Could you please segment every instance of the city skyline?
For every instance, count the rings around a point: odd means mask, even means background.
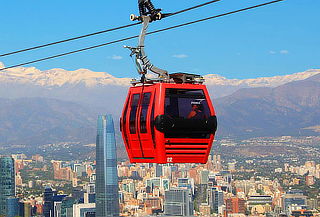
[[[314,195],[311,191],[319,185],[320,171],[320,161],[302,161],[297,164],[288,162],[289,157],[280,162],[276,160],[266,160],[269,158],[245,158],[248,160],[234,159],[227,159],[223,156],[215,154],[209,156],[208,164],[164,164],[160,166],[156,164],[131,164],[127,161],[118,161],[117,166],[119,181],[119,192],[120,214],[124,216],[138,215],[143,216],[150,216],[162,213],[166,216],[190,216],[194,215],[201,216],[216,215],[221,217],[242,216],[289,216],[306,213],[312,216],[317,216],[320,198],[318,194]],[[95,213],[95,203],[91,202],[95,191],[92,182],[97,175],[90,170],[95,167],[95,161],[84,161],[73,162],[61,161],[62,169],[72,168],[74,177],[64,181],[59,178],[48,182],[55,183],[55,190],[46,188],[44,200],[50,202],[51,211],[58,217],[71,217],[92,217]],[[14,201],[10,201],[12,207],[18,206],[23,209],[26,216],[39,215],[46,209],[43,203],[43,194],[33,194],[32,198],[27,196],[16,205]],[[48,161],[43,157],[39,155],[32,156],[32,161],[22,154],[13,156],[20,171],[22,163],[28,171],[37,164],[32,163],[38,161],[55,165],[56,161]],[[72,183],[74,189],[69,193],[65,192],[67,182]],[[245,176],[251,172],[251,168],[256,168],[259,175]],[[271,167],[271,171],[259,172],[264,165]],[[83,166],[87,169],[77,176],[77,169]],[[36,186],[29,183],[29,192]],[[19,181],[18,185],[19,193],[22,186]],[[47,181],[41,185],[43,190]],[[22,182],[26,182],[24,176]]]

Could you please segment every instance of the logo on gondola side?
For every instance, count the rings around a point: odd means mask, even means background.
[[[173,158],[171,157],[167,157],[167,162],[173,162]]]

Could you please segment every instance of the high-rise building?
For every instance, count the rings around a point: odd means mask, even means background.
[[[61,211],[62,201],[55,201],[54,204],[54,217],[61,217]]]
[[[208,204],[207,201],[208,203],[207,193],[208,185],[206,184],[200,184],[196,186],[195,195],[195,208],[197,209],[199,208],[200,210],[200,205],[207,204]]]
[[[95,205],[97,204],[93,203],[89,203],[87,204],[74,204],[73,207],[73,217],[87,217],[94,216],[95,211],[96,213]]]
[[[226,201],[226,211],[227,215],[230,214],[240,213],[245,214],[246,210],[245,203],[246,201],[244,199],[240,198],[232,197],[234,198],[228,198]]]
[[[189,189],[182,189],[176,188],[165,192],[164,215],[177,216],[192,216],[194,208],[193,207],[192,196]]]
[[[152,190],[158,188],[156,189],[160,188],[161,184],[161,178],[155,177],[156,178],[151,178],[149,183]]]
[[[189,178],[178,178],[178,187],[181,188],[185,188],[189,189],[192,193],[193,195],[194,193],[194,180]]]
[[[236,162],[229,162],[228,165],[228,170],[231,172],[235,172],[236,170]]]
[[[162,205],[161,200],[159,197],[147,197],[149,198],[144,198],[143,201],[144,207],[146,214],[149,214],[160,213],[162,209]]]
[[[257,209],[258,207],[259,211],[258,209],[259,213],[261,211],[264,212],[259,214],[261,214],[266,213],[270,211],[270,207],[272,206],[272,202],[273,200],[272,196],[268,195],[252,195],[254,196],[250,196],[247,201],[247,209],[253,214],[257,212]],[[263,210],[262,210],[259,208],[263,207]]]
[[[57,212],[60,217],[61,213],[61,204],[63,200],[67,195],[61,194],[60,196],[57,192],[57,191],[52,190],[52,188],[48,187],[46,187],[44,193],[44,198],[43,213],[44,217],[50,217],[57,216]]]
[[[98,116],[98,124],[96,146],[96,216],[99,217],[119,216],[119,207],[118,184],[117,163],[116,148],[115,133],[113,120],[111,115],[104,116]]]
[[[288,214],[290,214],[292,211],[300,209],[305,209],[307,206],[307,196],[303,195],[303,192],[298,190],[291,190],[287,192],[285,193],[287,194],[283,195],[283,210]]]
[[[165,191],[169,190],[170,186],[170,182],[169,179],[162,179],[161,186],[161,188]]]
[[[5,216],[7,211],[7,199],[15,196],[15,175],[14,162],[13,158],[9,157],[0,157],[0,217],[1,215]]]
[[[161,164],[156,164],[155,169],[155,176],[158,177],[164,176],[163,175],[163,165]]]
[[[78,201],[74,198],[69,196],[64,198],[61,204],[61,217],[72,217],[73,215],[73,205]]]
[[[213,158],[213,165],[215,170],[220,171],[222,169],[221,156],[219,155],[214,155]]]
[[[46,189],[45,187],[44,196],[44,201],[43,210],[43,214],[45,217],[49,217],[53,215],[53,196],[57,193],[54,191],[49,187],[47,187]]]
[[[18,216],[29,217],[34,216],[35,212],[34,214],[33,211],[31,204],[28,202],[20,201],[19,204],[19,212]]]
[[[306,185],[311,186],[309,185],[314,185],[315,184],[315,180],[314,176],[310,175],[308,175],[305,177],[306,183]]]
[[[7,215],[5,216],[10,217],[15,217],[19,215],[19,198],[11,197],[9,198],[7,198],[7,205],[6,209]]]
[[[209,172],[208,170],[202,170],[200,173],[200,184],[208,184],[208,180]]]
[[[223,191],[217,187],[212,187],[214,188],[208,189],[208,201],[211,208],[211,212],[214,213],[219,214],[220,209],[224,204],[224,198]]]

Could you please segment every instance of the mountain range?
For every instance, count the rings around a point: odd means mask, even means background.
[[[116,125],[129,87],[130,78],[117,78],[105,72],[95,72],[85,69],[81,69],[73,71],[68,71],[61,69],[54,69],[42,71],[32,67],[20,67],[0,72],[0,144],[39,144],[71,141],[85,143],[95,143],[96,120],[98,114],[113,113]],[[213,99],[219,122],[218,137],[231,136],[237,137],[242,136],[259,136],[298,135],[318,135],[317,129],[320,124],[320,84],[319,80],[320,74],[319,68],[289,75],[252,79],[228,79],[221,76],[212,74],[204,76],[209,92]]]
[[[221,98],[216,101],[216,109],[220,122],[220,134],[226,136],[226,135],[235,136],[279,136],[290,135],[294,136],[305,135],[319,135],[317,130],[320,126],[320,73],[304,80],[291,82],[274,88],[266,87],[241,89],[231,95]]]
[[[86,69],[80,69],[73,71],[69,71],[62,69],[53,69],[42,71],[34,67],[18,67],[1,71],[0,76],[0,83],[10,83],[29,84],[46,87],[60,87],[68,85],[81,85],[91,88],[98,86],[115,85],[129,87],[131,78],[117,78],[105,72],[96,72]],[[306,70],[308,71],[283,76],[263,77],[252,79],[228,79],[216,74],[209,74],[204,76],[207,86],[228,86],[251,87],[274,87],[293,81],[302,80],[317,74],[320,73],[319,69]],[[4,64],[0,62],[0,68],[5,68]]]

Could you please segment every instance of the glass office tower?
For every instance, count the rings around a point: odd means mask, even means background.
[[[10,157],[0,157],[0,217],[1,215],[5,216],[7,213],[6,214],[7,208],[7,199],[15,196],[15,174],[14,163],[14,159]]]
[[[43,213],[44,217],[49,217],[53,215],[53,206],[54,202],[53,201],[53,197],[57,192],[52,190],[52,188],[48,187],[46,187],[44,193],[44,198]]]
[[[19,198],[12,197],[8,197],[10,198],[7,198],[7,202],[6,213],[7,213],[6,217],[15,217],[19,215]]]
[[[98,124],[96,146],[96,217],[110,217],[119,216],[119,208],[118,185],[117,160],[116,149],[115,133],[113,120],[111,115],[104,116],[98,116]]]
[[[164,213],[165,215],[174,216],[193,216],[193,210],[194,210],[191,192],[189,189],[179,188],[174,188],[167,191],[165,191],[164,200],[165,198],[164,209]]]

